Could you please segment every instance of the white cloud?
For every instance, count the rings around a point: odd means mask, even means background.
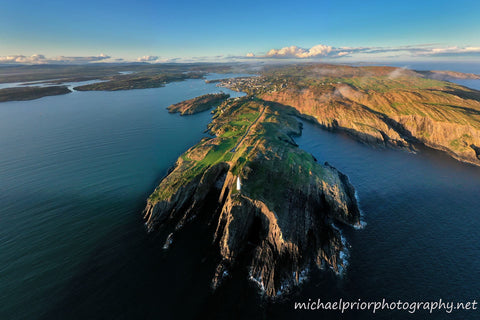
[[[154,56],[148,55],[149,56],[144,56],[137,58],[137,61],[142,62],[155,62],[159,60],[159,57],[158,56]]]
[[[0,63],[11,63],[32,64],[37,64],[46,63],[44,62],[46,59],[44,55],[35,54],[35,55],[30,56],[30,57],[22,55],[16,55],[6,56],[0,57]]]
[[[165,63],[184,62],[191,62],[190,60],[181,58],[163,58],[159,56],[144,55],[146,56],[139,57],[134,61],[139,62],[146,62],[154,64],[155,63]],[[192,62],[203,59],[201,57],[192,58]]]
[[[62,63],[69,63],[73,64],[78,63],[85,63],[102,61],[110,59],[111,57],[103,53],[97,56],[93,56],[79,57],[80,56],[75,57],[61,56],[55,57],[50,59],[49,63],[59,62]]]
[[[308,49],[295,46],[284,47],[279,49],[271,49],[264,55],[256,55],[252,53],[247,54],[246,58],[273,59],[303,59],[326,58],[369,58],[367,57],[384,58],[389,56],[387,55],[394,53],[398,56],[407,58],[411,57],[428,56],[432,57],[439,56],[480,56],[480,47],[471,46],[463,47],[454,46],[448,47],[442,47],[432,44],[426,44],[391,47],[334,47],[322,44],[318,44]]]
[[[403,67],[401,68],[397,68],[393,70],[393,71],[388,74],[388,78],[391,79],[396,79],[398,78],[406,75],[409,74],[409,69],[408,71],[407,67]]]
[[[266,57],[277,58],[309,58],[323,56],[328,56],[332,51],[332,47],[320,44],[308,49],[301,48],[296,46],[285,47],[280,49],[272,49],[266,53]]]
[[[0,57],[0,63],[3,64],[78,64],[83,63],[96,62],[110,59],[111,57],[103,53],[97,56],[75,57],[63,56],[59,56],[51,58],[48,58],[41,54],[35,54],[31,56],[17,55],[6,56]]]
[[[459,55],[457,56],[464,55],[480,55],[480,47],[465,47],[451,46],[451,47],[429,48],[428,47],[425,51],[420,50],[416,53],[419,55],[436,56],[454,56]]]

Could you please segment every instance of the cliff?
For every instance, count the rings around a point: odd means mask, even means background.
[[[301,281],[311,266],[328,267],[339,273],[344,265],[343,254],[346,245],[334,223],[358,225],[360,216],[353,189],[346,176],[327,164],[320,166],[310,154],[299,149],[291,137],[301,133],[301,127],[296,118],[298,112],[288,107],[251,98],[241,98],[234,101],[229,100],[217,108],[209,130],[216,137],[204,139],[181,156],[171,171],[161,182],[149,198],[143,213],[148,231],[163,234],[165,238],[165,248],[175,244],[175,238],[186,224],[212,225],[211,233],[204,236],[211,239],[211,250],[217,253],[216,269],[212,271],[212,287],[216,289],[225,279],[236,276],[232,272],[241,268],[248,271],[249,277],[269,296],[275,296]]]
[[[292,106],[304,115],[328,129],[345,131],[357,139],[368,144],[406,148],[413,148],[415,144],[422,144],[448,153],[456,159],[480,166],[480,92],[452,83],[428,78],[427,75],[415,71],[390,67],[359,67],[319,65],[303,65],[299,66],[278,67],[268,71],[261,77],[242,82],[231,79],[224,85],[237,90],[247,90],[265,100]],[[440,73],[436,71],[431,73],[436,75],[461,77],[462,74],[446,72]],[[465,78],[475,75],[463,74]]]
[[[182,115],[188,115],[197,113],[208,110],[219,105],[231,96],[229,94],[221,93],[216,94],[208,94],[197,97],[177,103],[172,105],[167,108],[170,113],[179,113]]]

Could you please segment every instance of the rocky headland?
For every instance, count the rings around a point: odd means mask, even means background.
[[[210,225],[204,236],[209,238],[216,266],[211,273],[212,288],[218,288],[227,278],[239,276],[233,270],[245,270],[249,278],[261,288],[266,295],[273,297],[299,283],[313,266],[341,271],[344,266],[344,256],[346,245],[336,224],[360,225],[360,215],[355,196],[355,192],[347,177],[329,165],[317,163],[313,156],[298,148],[292,137],[301,134],[301,125],[297,119],[299,113],[293,108],[251,97],[226,100],[216,108],[209,130],[213,137],[204,139],[179,157],[175,165],[150,196],[143,214],[148,231],[162,235],[165,249],[175,245],[175,239],[187,224],[196,226]]]
[[[208,94],[197,97],[177,103],[172,105],[167,108],[170,113],[179,113],[182,115],[188,115],[208,110],[219,105],[231,96],[229,94],[221,93],[215,94]]]

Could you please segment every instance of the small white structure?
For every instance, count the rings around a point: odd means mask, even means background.
[[[237,180],[236,187],[239,192],[241,189],[241,182],[239,177],[237,177]]]

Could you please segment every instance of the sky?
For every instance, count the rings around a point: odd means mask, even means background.
[[[151,0],[123,1],[84,0],[75,2],[68,1],[0,0],[0,63],[70,63],[140,61],[156,62],[175,61],[237,61],[282,59],[303,60],[365,61],[374,60],[412,60],[431,59],[480,61],[480,1],[472,0],[410,0],[400,1],[354,0],[278,1],[265,0],[223,1],[155,1]]]

